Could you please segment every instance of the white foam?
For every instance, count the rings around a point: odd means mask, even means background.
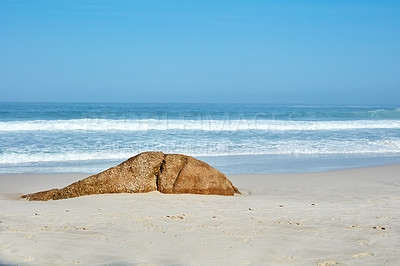
[[[400,139],[389,139],[378,141],[364,141],[360,140],[356,141],[308,140],[276,141],[266,143],[259,145],[253,143],[244,147],[238,143],[236,145],[231,143],[214,143],[219,146],[218,149],[203,147],[196,147],[192,149],[183,146],[181,147],[170,148],[166,146],[162,150],[166,153],[182,153],[193,156],[215,156],[238,155],[274,155],[307,154],[313,155],[324,154],[400,154]],[[0,154],[0,164],[16,164],[39,163],[62,162],[69,162],[76,161],[81,163],[85,161],[104,160],[124,160],[145,150],[132,149],[120,151],[116,149],[100,149],[92,151],[83,151],[77,150],[71,151],[47,152],[39,151],[27,153],[25,152],[11,152]]]
[[[363,120],[341,121],[293,121],[253,119],[249,120],[165,120],[146,119],[130,120],[92,119],[75,119],[71,120],[46,120],[14,121],[0,122],[0,131],[4,132],[23,131],[134,131],[157,130],[188,130],[211,131],[226,131],[249,130],[280,131],[289,131],[293,130],[300,131],[329,130],[375,129],[400,129],[400,120]]]

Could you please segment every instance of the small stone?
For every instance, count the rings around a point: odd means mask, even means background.
[[[386,230],[387,228],[386,227],[374,226],[373,229],[380,230]]]

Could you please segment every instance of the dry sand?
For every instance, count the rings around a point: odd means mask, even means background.
[[[0,175],[0,264],[39,265],[133,265],[138,264],[233,265],[360,265],[400,265],[400,164],[380,167],[366,168],[321,173],[244,175],[229,175],[232,181],[244,194],[240,196],[168,195],[157,192],[134,194],[97,195],[64,200],[43,202],[30,202],[18,199],[21,194],[63,186],[87,176],[83,174]]]

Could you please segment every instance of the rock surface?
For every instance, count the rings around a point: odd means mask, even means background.
[[[234,193],[241,193],[232,184],[225,175],[207,164],[192,157],[179,154],[165,154],[161,152],[144,152],[125,161],[119,165],[108,169],[100,173],[86,178],[61,189],[56,189],[24,195],[23,198],[40,201],[64,199],[94,194],[117,193],[140,193],[154,191],[159,191],[163,193],[186,193],[216,195],[234,195]]]

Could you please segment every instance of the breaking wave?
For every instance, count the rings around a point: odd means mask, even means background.
[[[192,149],[187,149],[185,145],[177,146],[170,146],[166,144],[160,147],[166,153],[184,153],[193,156],[215,156],[238,155],[289,155],[302,154],[306,155],[331,154],[389,154],[400,153],[400,140],[396,139],[381,141],[352,141],[330,140],[326,141],[322,139],[317,141],[313,140],[274,141],[260,145],[255,144],[244,147],[238,143],[218,143],[217,141],[213,144],[218,145],[218,149],[209,149],[209,147],[199,145]],[[130,157],[146,150],[151,150],[150,146],[143,149],[131,149],[119,150],[103,148],[100,147],[92,151],[77,150],[61,150],[50,152],[44,152],[39,150],[28,152],[8,152],[0,154],[0,164],[17,164],[32,163],[55,162],[82,161],[109,160],[124,160]]]
[[[70,120],[42,120],[20,121],[12,121],[0,122],[0,131],[4,132],[23,131],[127,131],[164,130],[189,130],[212,131],[262,130],[271,131],[301,130],[302,131],[317,130],[341,130],[364,129],[400,129],[400,120],[362,120],[340,121],[295,121],[273,120],[259,120],[255,119],[251,120],[156,120],[152,119],[124,120],[98,119],[74,119]]]

